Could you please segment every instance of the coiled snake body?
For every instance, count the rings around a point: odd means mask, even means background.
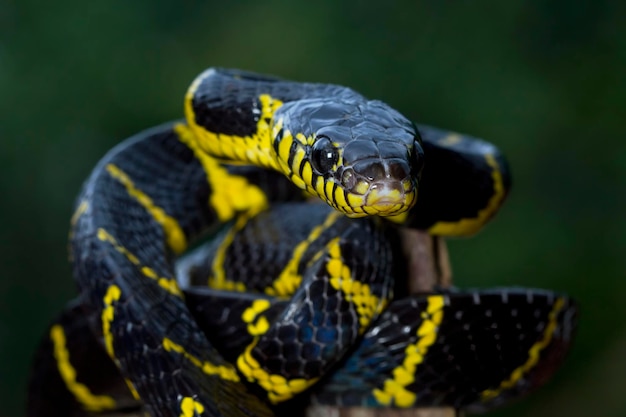
[[[508,289],[408,296],[402,285],[406,267],[398,245],[397,225],[425,230],[436,235],[470,235],[479,230],[504,201],[510,182],[506,161],[493,145],[470,137],[416,125],[382,102],[368,100],[348,88],[332,85],[297,83],[235,70],[210,69],[195,80],[185,98],[186,122],[175,122],[153,128],[123,142],[103,158],[85,184],[71,221],[71,257],[80,295],[52,326],[35,362],[28,415],[47,415],[134,412],[140,408],[155,416],[266,416],[282,412],[273,405],[284,402],[407,407],[422,405],[445,405],[472,410],[485,409],[521,395],[541,384],[559,362],[570,342],[575,314],[574,304],[566,297],[539,290]],[[202,258],[175,272],[174,260],[203,237],[217,232],[208,245],[189,258]],[[318,196],[328,204],[304,203],[305,194]]]

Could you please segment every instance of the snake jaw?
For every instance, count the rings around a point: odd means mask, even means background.
[[[385,217],[396,216],[406,214],[414,205],[417,199],[417,184],[411,179],[406,179],[401,181],[393,180],[370,182],[361,179],[351,190],[344,190],[345,196],[343,200],[344,205],[336,200],[334,205],[331,200],[330,204],[350,218],[356,218],[374,215]]]
[[[371,185],[365,200],[366,205],[382,213],[385,213],[391,211],[397,211],[398,207],[404,205],[405,201],[405,194],[402,185],[398,182],[394,182],[390,184],[384,183],[381,184],[377,183]]]

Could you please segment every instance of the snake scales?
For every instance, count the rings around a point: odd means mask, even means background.
[[[470,137],[415,124],[384,103],[369,100],[350,89],[335,85],[300,83],[234,70],[210,69],[195,80],[185,98],[186,121],[167,123],[122,142],[102,159],[84,185],[73,216],[70,235],[73,270],[81,294],[52,325],[35,361],[28,406],[28,416],[145,412],[157,416],[266,416],[290,412],[308,403],[406,407],[422,405],[447,405],[472,411],[488,409],[518,397],[541,385],[558,365],[569,346],[575,326],[576,306],[569,298],[545,290],[511,289],[408,295],[402,284],[406,266],[398,246],[398,227],[414,228],[445,236],[474,234],[493,216],[506,197],[511,180],[505,159],[493,145]],[[198,241],[212,235],[187,277],[176,276],[174,261]],[[306,194],[320,197],[326,204],[306,203]]]

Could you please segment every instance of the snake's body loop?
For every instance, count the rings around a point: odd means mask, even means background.
[[[62,381],[64,400],[54,406],[91,412],[141,407],[154,416],[270,416],[273,404],[294,398],[351,405],[408,407],[440,403],[460,408],[481,408],[521,395],[541,382],[533,382],[544,363],[555,364],[569,345],[575,308],[567,298],[536,291],[502,290],[489,294],[437,294],[399,299],[398,283],[406,274],[395,228],[376,214],[400,225],[443,235],[470,235],[481,229],[505,200],[511,182],[506,161],[494,146],[474,138],[417,125],[387,105],[340,86],[294,82],[233,70],[212,69],[197,77],[185,97],[186,122],[173,122],[141,133],[107,153],[85,184],[72,219],[71,248],[74,273],[81,293],[79,306],[71,306],[51,329],[52,357],[49,375]],[[103,343],[78,357],[103,361],[104,386],[81,383],[71,337],[84,336],[97,346],[89,327]],[[201,238],[219,231],[186,274],[176,274],[174,261]],[[480,368],[493,347],[495,337],[502,355],[493,369]],[[514,320],[525,342],[503,329],[509,320]],[[327,205],[305,203],[303,191],[320,197]],[[62,398],[42,388],[34,396]],[[481,353],[472,358],[467,346],[480,346]],[[476,337],[482,345],[469,344],[463,338]],[[48,415],[33,405],[32,415]],[[520,319],[505,318],[515,310]],[[310,396],[297,396],[307,389]]]

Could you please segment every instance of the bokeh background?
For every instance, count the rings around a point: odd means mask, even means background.
[[[0,416],[21,416],[30,358],[47,323],[75,292],[66,257],[66,238],[72,203],[84,178],[107,149],[139,130],[181,116],[183,91],[198,72],[211,65],[237,67],[300,80],[341,83],[386,101],[414,120],[481,136],[499,144],[509,158],[514,174],[514,190],[504,210],[484,232],[470,240],[450,241],[456,283],[462,287],[518,285],[550,288],[571,293],[582,305],[579,338],[563,369],[547,387],[522,403],[490,414],[494,416],[626,416],[626,223],[624,219],[626,163],[626,32],[623,27],[626,3],[618,1],[544,0],[379,2],[197,1],[60,0],[48,3],[32,0],[0,0],[0,276]]]

